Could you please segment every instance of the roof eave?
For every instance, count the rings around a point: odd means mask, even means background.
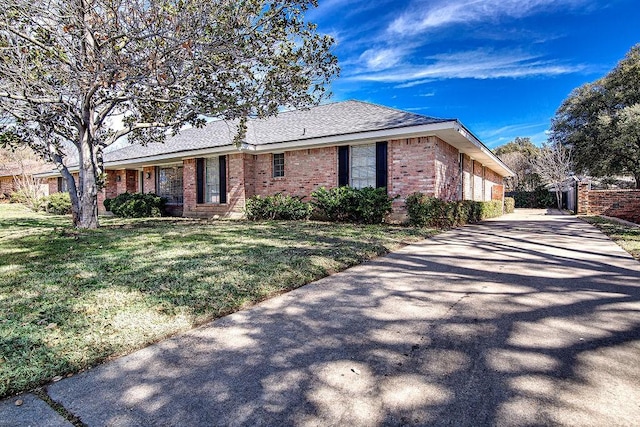
[[[253,154],[267,153],[277,151],[319,148],[329,146],[353,144],[364,144],[384,140],[411,138],[425,136],[436,136],[485,166],[489,167],[504,176],[510,176],[514,175],[513,171],[495,156],[482,142],[457,120],[449,120],[427,124],[336,135],[264,144],[260,145],[244,144],[239,148],[232,144],[201,149],[155,155],[115,161],[105,161],[104,165],[106,169],[139,168],[182,161],[190,158],[214,155],[221,155],[242,152]],[[45,177],[57,176],[53,173]]]

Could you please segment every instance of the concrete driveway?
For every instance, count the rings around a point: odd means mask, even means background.
[[[49,397],[89,426],[285,425],[308,426],[450,425],[461,426],[521,426],[544,425],[607,426],[638,425],[640,418],[640,264],[594,228],[571,216],[547,215],[542,211],[523,211],[490,221],[457,229],[273,299],[48,387]],[[40,400],[29,394],[20,408],[13,405],[15,398],[0,404],[0,420],[39,424],[49,422],[67,423]]]

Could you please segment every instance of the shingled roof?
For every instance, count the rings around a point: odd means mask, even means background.
[[[276,143],[303,141],[309,139],[407,127],[450,121],[452,119],[440,119],[355,100],[346,101],[322,105],[305,110],[297,110],[284,112],[275,117],[263,119],[250,119],[247,125],[246,143],[257,146]],[[155,156],[231,145],[236,131],[234,124],[225,121],[215,120],[200,128],[185,129],[175,136],[167,139],[166,143],[157,143],[144,146],[137,144],[122,148],[105,154],[105,162],[115,162]]]

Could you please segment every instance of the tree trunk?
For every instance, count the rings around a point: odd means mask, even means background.
[[[559,210],[562,210],[562,194],[561,187],[556,186],[556,192],[555,190],[556,195],[557,207]]]
[[[74,219],[74,226],[78,228],[87,229],[93,229],[98,228],[99,224],[98,220],[97,197],[96,161],[94,158],[94,150],[92,136],[87,128],[81,134],[81,138],[79,150],[79,160],[78,205],[78,217]]]
[[[98,228],[97,190],[96,179],[92,163],[85,160],[81,166],[80,180],[79,184],[82,189],[82,193],[79,198],[79,217],[77,223],[74,224],[77,228],[90,229]]]

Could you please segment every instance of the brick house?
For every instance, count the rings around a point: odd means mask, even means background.
[[[38,176],[51,170],[52,165],[36,160],[30,160],[26,161],[16,161],[0,164],[0,200],[8,200],[12,193],[16,192],[19,188],[18,181],[24,181],[28,182],[32,176]],[[50,187],[43,183],[34,180],[33,184],[39,184],[38,190],[42,196],[46,196]]]
[[[256,195],[268,195],[278,193],[308,197],[318,186],[335,187],[340,185],[386,187],[390,196],[400,196],[394,203],[394,217],[401,220],[405,213],[404,198],[417,190],[446,200],[503,200],[503,177],[512,175],[512,171],[456,119],[438,119],[359,101],[346,101],[318,106],[307,110],[284,112],[273,118],[249,120],[246,139],[240,148],[233,143],[235,128],[226,121],[212,121],[202,128],[185,129],[162,144],[134,145],[106,153],[104,157],[108,185],[99,195],[99,208],[104,211],[103,200],[124,192],[153,192],[167,198],[171,214],[189,217],[242,217],[246,198]],[[61,177],[49,174],[50,192],[64,190]]]

